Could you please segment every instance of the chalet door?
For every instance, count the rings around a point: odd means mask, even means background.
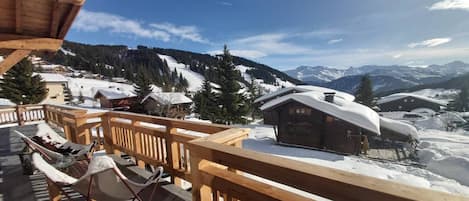
[[[325,125],[324,146],[329,150],[345,153],[355,154],[359,151],[360,147],[360,132],[358,128],[346,122],[335,118],[328,115],[325,120]]]

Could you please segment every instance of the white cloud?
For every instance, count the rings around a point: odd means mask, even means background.
[[[431,39],[419,42],[413,43],[408,44],[408,47],[412,48],[421,47],[435,47],[449,42],[453,39],[449,38],[435,38]]]
[[[342,42],[344,40],[341,38],[337,39],[333,39],[328,41],[328,44],[333,44]]]
[[[208,41],[201,36],[197,27],[193,26],[178,26],[168,23],[153,23],[149,25],[139,21],[126,18],[121,16],[103,12],[95,12],[82,9],[74,22],[73,27],[75,29],[88,32],[107,31],[114,33],[128,34],[128,35],[136,37],[149,38],[167,42],[174,38],[179,38],[201,43],[207,43]]]
[[[208,43],[208,40],[204,39],[200,34],[198,28],[194,26],[177,26],[170,23],[154,23],[150,24],[150,27],[167,32],[168,33],[181,38],[183,39],[187,39],[195,42],[204,43]]]
[[[457,9],[461,10],[465,10],[469,11],[469,0],[444,0],[435,3],[428,9],[433,10],[457,10]]]
[[[225,6],[233,6],[233,4],[229,2],[223,1],[218,1],[217,4]]]
[[[286,34],[280,33],[276,33],[272,34],[265,34],[257,35],[239,39],[233,41],[230,45],[234,46],[234,49],[238,49],[253,50],[260,52],[262,52],[266,55],[274,54],[285,55],[289,55],[302,54],[306,53],[310,51],[310,49],[285,41],[290,37]]]
[[[392,56],[394,57],[393,58],[397,59],[403,56],[401,55],[403,54],[396,54]]]

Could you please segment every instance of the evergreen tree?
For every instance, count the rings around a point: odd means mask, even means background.
[[[469,111],[469,90],[468,86],[464,86],[459,93],[452,102],[448,105],[448,109],[452,111],[466,112]]]
[[[255,104],[254,101],[261,96],[261,92],[260,89],[255,82],[254,79],[252,79],[248,89],[249,94],[249,98],[248,99],[247,104],[249,107],[249,112],[251,113],[251,117],[253,121],[256,117],[260,116],[261,112],[259,106],[260,105]]]
[[[360,85],[359,85],[358,89],[355,94],[356,98],[355,101],[369,107],[373,107],[375,105],[374,102],[373,92],[372,87],[372,83],[370,78],[369,75],[364,75],[361,79]]]
[[[225,44],[223,54],[218,62],[218,67],[220,83],[220,89],[219,87],[220,95],[218,101],[221,106],[220,119],[221,123],[229,124],[236,123],[243,123],[246,121],[243,117],[247,112],[247,107],[245,103],[245,99],[240,93],[239,95],[240,86],[237,80],[241,74],[235,68],[232,58],[226,45]]]
[[[46,98],[47,94],[47,90],[43,81],[40,75],[33,75],[33,71],[34,67],[30,61],[26,59],[24,59],[17,64],[3,75],[3,78],[0,83],[0,93],[1,97],[8,99],[14,103],[19,104],[36,104],[40,102]]]
[[[213,122],[217,122],[217,120],[219,116],[219,109],[216,100],[216,95],[212,92],[212,88],[209,80],[205,79],[201,90],[197,92],[194,96],[194,101],[195,107],[194,112],[198,113],[199,114],[201,119],[207,120],[211,120]]]
[[[134,83],[134,90],[138,98],[139,102],[149,94],[152,92],[152,88],[151,84],[153,83],[151,81],[147,76],[146,74],[142,69],[136,76]]]

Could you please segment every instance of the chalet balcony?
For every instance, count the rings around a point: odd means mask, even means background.
[[[97,141],[99,153],[111,156],[130,179],[138,181],[149,175],[148,170],[156,166],[163,166],[168,175],[157,189],[155,200],[315,200],[323,198],[335,200],[467,200],[468,198],[432,190],[414,187],[321,166],[304,163],[242,148],[242,140],[248,137],[249,130],[221,125],[179,120],[121,112],[89,112],[85,110],[63,106],[47,105],[29,105],[14,107],[5,107],[0,109],[0,189],[0,200],[60,200],[65,198],[42,174],[24,175],[21,167],[20,158],[24,144],[12,131],[16,129],[30,136],[35,132],[35,123],[46,122],[72,142],[86,144]],[[66,193],[75,200],[85,200],[79,194],[70,189],[65,189]]]

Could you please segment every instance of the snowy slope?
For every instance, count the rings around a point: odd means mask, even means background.
[[[188,91],[190,91],[194,92],[200,90],[204,80],[203,76],[197,73],[190,70],[189,66],[186,65],[181,63],[178,63],[173,57],[165,55],[158,54],[158,55],[162,60],[166,60],[167,63],[171,70],[173,71],[176,69],[178,73],[181,73],[183,77],[187,79],[189,84]]]
[[[394,163],[386,162],[380,162],[352,156],[344,156],[331,153],[299,148],[280,146],[275,143],[275,135],[272,127],[265,125],[251,125],[251,132],[248,139],[243,141],[243,148],[253,150],[308,163],[325,166],[364,175],[420,187],[460,194],[469,196],[469,187],[463,185],[463,181],[457,181],[447,175],[441,175],[431,169],[424,169],[411,166],[406,166]],[[453,167],[457,169],[465,166]],[[465,173],[463,169],[459,173]],[[469,158],[467,155],[463,157]]]

